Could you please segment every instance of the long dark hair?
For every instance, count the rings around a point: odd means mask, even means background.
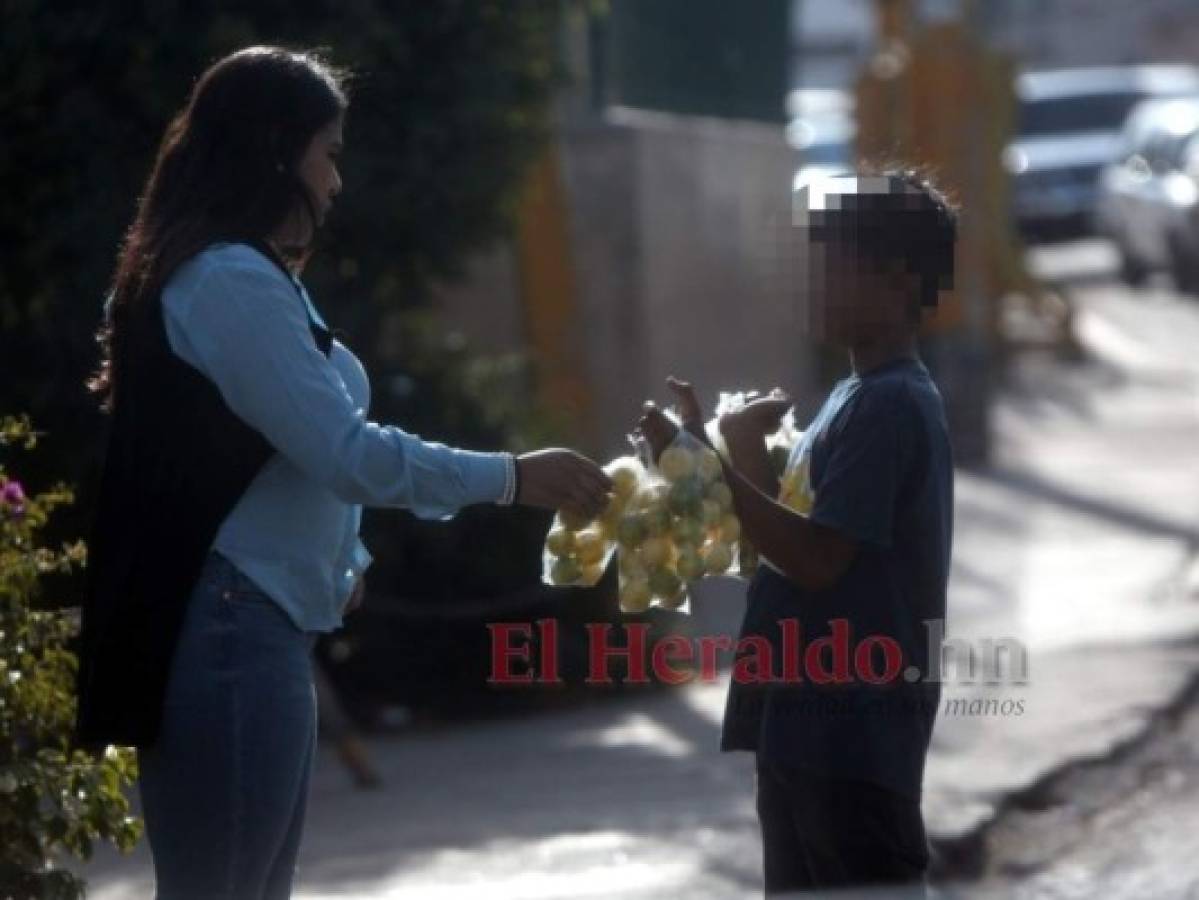
[[[138,204],[136,215],[120,247],[104,319],[95,336],[101,347],[100,369],[87,381],[88,390],[100,396],[102,411],[112,412],[123,368],[121,360],[132,311],[147,298],[154,298],[179,265],[215,241],[263,240],[298,209],[309,216],[313,234],[318,219],[314,201],[295,170],[314,135],[344,112],[348,104],[346,89],[348,73],[329,64],[320,53],[257,45],[240,50],[211,65],[197,81],[184,108],[169,122]],[[311,249],[298,248],[291,261],[300,266]]]

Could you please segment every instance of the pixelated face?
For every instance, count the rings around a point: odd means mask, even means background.
[[[859,183],[877,179],[839,178],[806,187],[797,194],[793,212],[801,239],[797,249],[801,258],[798,269],[802,320],[810,336],[844,344],[868,341],[910,327],[911,304],[920,289],[920,276],[909,271],[902,260],[881,260],[876,256],[862,251],[862,243],[870,238],[854,228],[871,228],[869,197],[856,191],[879,190],[877,185]],[[835,217],[853,198],[860,202],[856,209],[860,224],[848,229]]]
[[[815,241],[809,241],[809,264],[805,302],[814,336],[839,343],[850,344],[890,334],[905,327],[912,292],[918,290],[918,279],[894,264],[884,269],[872,260],[863,257],[852,245],[838,241]]]

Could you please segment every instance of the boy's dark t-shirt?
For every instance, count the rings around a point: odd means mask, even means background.
[[[803,590],[764,560],[751,580],[738,654],[747,674],[754,674],[749,656],[766,657],[743,639],[757,636],[770,644],[773,684],[734,676],[726,707],[721,746],[722,750],[752,750],[774,764],[830,776],[868,781],[919,801],[925,759],[940,698],[940,683],[904,674],[930,672],[930,636],[943,634],[952,533],[953,463],[942,398],[922,362],[902,358],[838,382],[792,454],[779,500],[859,542],[854,561],[834,586],[818,591]],[[812,643],[848,627],[847,683],[814,683],[803,659]],[[897,677],[874,685],[859,676],[886,675],[889,659],[882,646],[891,641],[902,655]],[[784,664],[784,619],[798,622],[800,641],[786,641],[793,665]],[[821,671],[837,674],[833,652],[824,648]]]

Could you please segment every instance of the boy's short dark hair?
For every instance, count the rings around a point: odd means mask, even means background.
[[[917,319],[921,307],[936,307],[940,291],[952,289],[958,216],[946,198],[927,178],[914,170],[890,169],[873,174],[849,173],[815,181],[797,192],[796,224],[808,230],[809,240],[840,244],[852,249],[872,269],[882,272],[895,271],[920,276],[920,305],[912,308]]]

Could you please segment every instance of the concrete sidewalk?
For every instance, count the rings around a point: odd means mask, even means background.
[[[1199,315],[1192,304],[1163,295],[1131,295],[1110,285],[1079,292],[1078,330],[1091,360],[1078,366],[1026,358],[1018,368],[996,412],[997,456],[994,468],[981,475],[959,473],[949,633],[958,638],[1015,637],[1030,651],[1030,684],[984,688],[947,685],[949,697],[1024,697],[1024,716],[943,718],[938,722],[926,783],[926,814],[932,835],[948,848],[969,852],[969,839],[999,808],[1065,765],[1108,754],[1143,731],[1153,714],[1172,705],[1196,676],[1199,612],[1192,571],[1199,517],[1199,469],[1192,463],[1199,436],[1199,364],[1191,353],[1199,331]]]
[[[1199,671],[1199,608],[1188,571],[1199,520],[1199,469],[1192,462],[1199,439],[1199,367],[1189,356],[1199,337],[1199,314],[1182,301],[1133,299],[1117,288],[1099,286],[1080,294],[1079,333],[1094,357],[1083,365],[1023,359],[996,411],[996,465],[984,473],[959,472],[948,634],[966,640],[1017,638],[1029,651],[1029,683],[988,686],[946,684],[946,698],[1023,701],[1023,713],[941,715],[929,761],[924,805],[931,837],[952,866],[968,868],[978,832],[1000,810],[1051,774],[1084,759],[1100,757],[1140,734],[1156,712],[1172,704]],[[750,757],[716,752],[725,686],[698,684],[672,691],[632,690],[569,710],[435,729],[370,741],[387,783],[380,792],[356,793],[326,747],[313,786],[298,896],[459,898],[750,897],[760,891],[761,872]],[[149,856],[144,847],[127,860],[104,853],[86,869],[98,900],[150,895]],[[739,588],[728,582],[707,584],[694,603],[698,635],[735,631],[740,613]]]

